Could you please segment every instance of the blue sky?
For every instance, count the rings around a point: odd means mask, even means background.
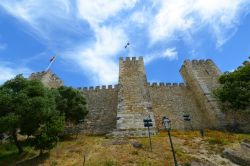
[[[125,0],[11,0],[0,0],[0,84],[20,73],[27,77],[33,72],[45,70],[51,57],[56,55],[57,59],[50,69],[61,78],[67,86],[77,87],[114,84],[118,82],[118,57],[135,56],[144,56],[148,82],[183,82],[179,72],[180,67],[185,59],[212,59],[222,71],[231,71],[241,64],[250,54],[250,0]],[[124,46],[129,40],[130,46],[126,50]]]

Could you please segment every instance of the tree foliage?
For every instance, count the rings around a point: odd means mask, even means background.
[[[66,121],[76,124],[86,116],[88,112],[86,106],[86,101],[83,95],[78,90],[74,89],[71,87],[66,87],[64,86],[57,89],[58,93],[56,95],[57,110],[61,111],[60,112],[65,114],[65,117]]]
[[[42,154],[43,150],[49,150],[53,148],[55,146],[59,139],[59,134],[63,132],[64,128],[64,116],[61,116],[59,112],[57,111],[53,111],[55,112],[51,112],[46,115],[46,119],[44,122],[39,128],[34,135],[35,135],[35,139],[34,144],[36,149],[40,149],[40,154]]]
[[[70,122],[76,124],[85,117],[88,112],[86,108],[86,101],[82,94],[77,90],[70,87],[61,87],[58,89],[47,89],[39,80],[30,80],[26,79],[21,75],[17,75],[16,77],[4,83],[0,88],[0,133],[5,133],[11,135],[20,153],[24,151],[16,136],[19,134],[30,136],[30,135],[34,136],[34,147],[40,150],[41,154],[45,150],[50,150],[55,146],[59,138],[59,134],[63,132],[64,128],[65,120]]]
[[[43,126],[51,125],[53,129],[53,125],[57,123],[59,129],[57,131],[61,131],[61,128],[63,128],[63,115],[60,115],[58,111],[56,111],[56,105],[55,98],[54,94],[50,90],[43,86],[41,82],[34,80],[29,80],[25,79],[22,75],[17,75],[15,78],[8,81],[3,84],[0,88],[0,132],[4,132],[10,134],[13,138],[16,145],[20,154],[23,150],[21,146],[17,139],[17,134],[19,130],[21,134],[28,135],[32,135],[39,136],[39,132]],[[54,135],[49,133],[48,136],[57,136],[57,132],[56,131]],[[59,120],[53,120],[55,119],[61,119]]]
[[[240,110],[242,111],[246,111],[250,112],[250,63],[249,61],[245,61],[242,66],[238,67],[235,71],[231,72],[227,72],[222,75],[219,79],[219,83],[220,82],[222,86],[215,91],[215,95],[220,99],[223,105],[224,110],[229,110],[236,111]]]

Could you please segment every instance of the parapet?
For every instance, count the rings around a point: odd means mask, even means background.
[[[34,73],[31,74],[29,78],[30,79],[32,80],[33,79],[39,80],[46,86],[50,88],[57,88],[61,86],[63,86],[63,81],[49,70],[50,71],[45,71]]]
[[[203,64],[209,64],[214,63],[211,59],[207,59],[193,60],[190,61],[189,59],[185,60],[184,61],[184,65],[187,64],[192,64],[196,65]]]
[[[102,90],[114,90],[118,89],[118,85],[111,85],[105,86],[107,85],[101,85],[103,86],[98,86],[92,87],[94,86],[80,88],[78,89],[85,91],[90,91],[97,90],[95,91]]]
[[[188,68],[191,69],[193,65],[194,66],[202,66],[206,68],[209,66],[216,66],[214,62],[210,59],[205,59],[207,60],[202,59],[198,60],[187,60],[189,59],[185,60],[179,71],[181,72],[184,68]]]
[[[142,62],[143,61],[143,57],[141,56],[139,57],[126,57],[125,59],[122,57],[120,57],[120,63],[132,63],[133,64],[134,63],[135,64],[139,62],[140,60]]]
[[[161,82],[159,83],[155,82],[149,83],[148,81],[148,86],[153,87],[185,87],[185,84],[183,83],[165,83]]]
[[[43,71],[41,72],[32,73],[29,78],[31,79],[35,79],[40,78],[47,73],[44,71]]]

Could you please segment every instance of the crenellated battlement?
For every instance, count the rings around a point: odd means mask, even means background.
[[[30,78],[35,78],[42,77],[47,74],[50,75],[53,80],[58,80],[62,82],[59,77],[55,74],[53,73],[49,70],[50,71],[45,72],[47,71],[38,72],[34,73],[31,74]]]
[[[118,89],[118,85],[103,85],[101,86],[97,86],[93,87],[95,86],[85,87],[80,87],[77,89],[85,91],[102,90],[117,90]]]
[[[185,60],[183,65],[190,64],[194,65],[207,64],[214,64],[214,62],[210,59],[201,59],[199,60]]]
[[[153,87],[185,87],[185,84],[183,83],[166,83],[162,82],[156,83],[158,82],[151,82],[153,83],[148,82],[148,84],[147,82],[148,86]]]
[[[138,64],[139,62],[143,62],[143,57],[141,56],[139,57],[125,57],[127,58],[120,57],[120,64]]]
[[[63,81],[49,70],[50,71],[45,71],[33,73],[32,72],[31,76],[28,78],[32,80],[33,79],[39,80],[46,86],[50,88],[57,88],[61,86],[63,86]]]

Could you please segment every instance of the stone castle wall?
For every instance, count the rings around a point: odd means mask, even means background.
[[[162,123],[161,123],[163,115],[164,116],[168,117],[171,119],[172,123],[172,128],[175,129],[183,130],[190,129],[199,129],[205,127],[201,124],[203,124],[205,116],[202,111],[200,111],[199,107],[196,102],[192,95],[191,91],[182,83],[179,84],[175,83],[171,84],[169,83],[163,84],[165,83],[160,83],[159,85],[156,83],[152,83],[154,84],[149,85],[150,96],[152,101],[152,105],[156,123],[158,129],[163,129]],[[192,121],[188,122],[184,121],[184,119],[183,115],[189,115]]]
[[[144,127],[143,118],[149,117],[152,119],[153,123],[152,133],[154,133],[155,124],[153,111],[152,110],[152,103],[150,99],[149,90],[147,87],[147,81],[144,66],[143,58],[139,56],[139,60],[134,57],[133,56],[131,60],[128,56],[126,59],[120,58],[119,66],[119,78],[118,95],[117,118],[117,128],[118,132],[127,131],[135,130],[137,134],[142,135],[146,133],[147,128]],[[133,135],[135,133],[132,131]]]
[[[118,90],[117,86],[115,86],[109,85],[108,87],[104,86],[100,87],[98,86],[94,88],[93,87],[80,89],[82,90],[81,91],[86,98],[88,110],[89,112],[85,120],[83,132],[87,134],[101,135],[104,134],[112,132],[116,127],[117,105],[117,96]]]
[[[46,72],[44,71],[42,72],[32,73],[30,77],[28,78],[31,79],[35,79],[39,80],[46,86],[50,88],[57,88],[64,85],[63,81],[61,80],[54,74],[53,74],[50,70]]]
[[[225,115],[225,121],[227,122],[226,125],[226,129],[230,131],[233,131],[235,127],[236,127],[237,131],[249,133],[250,131],[250,116],[248,112],[240,112],[234,113],[236,112],[226,112]],[[236,122],[236,125],[235,124]]]
[[[220,71],[212,61],[213,60],[205,60],[207,61],[202,60],[196,61],[198,60],[188,61],[189,60],[185,61],[180,70],[180,72],[186,83],[188,90],[189,88],[192,92],[193,99],[195,99],[201,111],[205,113],[206,115],[205,127],[212,128],[217,128],[217,129],[223,126],[224,119],[224,115],[221,111],[219,105],[219,101],[215,98],[213,94],[213,90],[219,86],[219,84],[218,79],[221,73]]]
[[[87,134],[101,135],[111,133],[116,136],[147,136],[147,129],[143,124],[143,119],[149,116],[153,121],[152,135],[163,128],[162,124],[162,116],[168,116],[172,122],[172,128],[182,130],[208,128],[223,129],[228,125],[232,125],[234,116],[243,131],[249,131],[250,127],[249,123],[250,117],[243,114],[234,114],[228,113],[224,114],[220,109],[219,101],[213,95],[213,90],[219,86],[218,79],[221,73],[212,60],[194,60],[192,61],[186,60],[182,66],[180,72],[185,82],[180,84],[174,83],[173,84],[167,83],[147,83],[147,80],[142,57],[138,59],[134,58],[120,59],[119,66],[119,76],[118,85],[114,86],[100,86],[79,89],[86,98],[89,112],[83,125],[83,132]],[[33,73],[29,79],[39,79],[47,86],[51,88],[56,88],[62,86],[63,82],[50,71],[47,72]],[[189,115],[192,120],[189,122],[184,121],[183,115]]]
[[[217,80],[220,74],[219,70],[216,67],[210,60],[204,61],[185,61],[185,62],[180,71],[186,83],[177,84],[163,83],[147,83],[147,80],[144,68],[144,63],[142,58],[137,59],[135,58],[127,58],[125,59],[120,59],[119,70],[119,83],[115,88],[110,86],[108,90],[100,87],[93,88],[93,87],[82,89],[82,93],[85,95],[88,105],[89,113],[84,124],[84,132],[88,134],[102,134],[113,133],[113,135],[144,136],[148,135],[146,129],[143,125],[143,119],[149,115],[153,120],[154,127],[152,133],[153,134],[158,130],[163,129],[162,122],[162,117],[166,116],[170,118],[172,122],[172,128],[182,130],[216,127],[218,118],[215,114],[211,103],[215,100],[212,95],[212,90],[218,86]],[[188,114],[191,119],[190,123],[185,121],[183,116]],[[217,100],[213,102],[217,104]]]

